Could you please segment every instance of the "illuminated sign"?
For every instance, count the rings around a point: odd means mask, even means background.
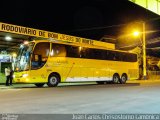
[[[6,55],[0,54],[0,62],[11,62],[11,56],[10,55]]]
[[[25,35],[38,37],[47,38],[53,38],[58,39],[58,34],[53,32],[49,32],[41,30],[31,28],[19,26],[8,24],[4,23],[0,23],[0,31],[13,33]]]
[[[52,32],[41,30],[31,28],[20,26],[9,24],[4,23],[0,22],[0,31],[5,32],[13,33],[18,34],[30,36],[33,36],[41,38],[48,38],[52,39],[57,40],[68,42],[78,43],[87,44],[96,45],[106,47],[110,49],[115,49],[115,45],[111,43],[101,42],[89,39],[78,37],[73,36],[69,35],[61,34],[53,32]]]

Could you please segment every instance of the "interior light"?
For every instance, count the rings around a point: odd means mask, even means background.
[[[22,43],[20,46],[20,48],[23,48],[24,47]]]
[[[30,43],[28,41],[24,41],[25,46],[26,45]]]
[[[50,51],[50,56],[53,56],[54,54],[53,48],[51,52]]]
[[[8,41],[12,40],[13,39],[9,36],[7,36],[4,38]]]
[[[79,48],[79,51],[83,50],[82,49],[81,45]]]
[[[12,56],[15,57],[18,55],[15,53],[13,53]]]

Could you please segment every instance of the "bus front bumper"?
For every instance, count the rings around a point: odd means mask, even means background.
[[[25,83],[29,82],[29,74],[26,72],[20,72],[18,73],[19,72],[15,73],[13,77],[14,77],[13,81],[16,83]]]

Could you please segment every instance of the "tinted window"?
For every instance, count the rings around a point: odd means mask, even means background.
[[[108,50],[104,50],[91,48],[79,47],[71,46],[67,45],[66,48],[67,53],[67,57],[83,58],[92,59],[107,60],[119,61],[130,62],[136,62],[137,60],[137,56],[138,55],[129,53],[114,51]]]
[[[116,56],[114,51],[107,51],[107,55],[106,59],[109,60],[116,60],[115,56],[116,58]]]
[[[120,53],[121,57],[121,60],[127,62],[136,62],[137,60],[137,55],[136,54],[126,53]]]
[[[68,57],[72,57],[79,58],[80,56],[80,47],[72,46],[66,45],[67,58]]]
[[[50,55],[52,57],[65,57],[66,56],[66,52],[65,45],[61,44],[54,44],[53,42]]]
[[[42,56],[42,61],[46,61],[47,57],[48,58],[50,47],[50,43],[45,42],[43,43],[39,43],[35,46],[33,54],[40,55]]]

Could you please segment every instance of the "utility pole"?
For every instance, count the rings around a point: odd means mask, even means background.
[[[143,44],[141,45],[143,45],[142,47],[143,51],[142,49],[143,53],[143,79],[146,80],[147,79],[146,68],[146,39],[145,32],[146,34],[145,29],[145,22],[141,23],[143,24],[143,39],[142,37],[143,41],[142,39]]]

